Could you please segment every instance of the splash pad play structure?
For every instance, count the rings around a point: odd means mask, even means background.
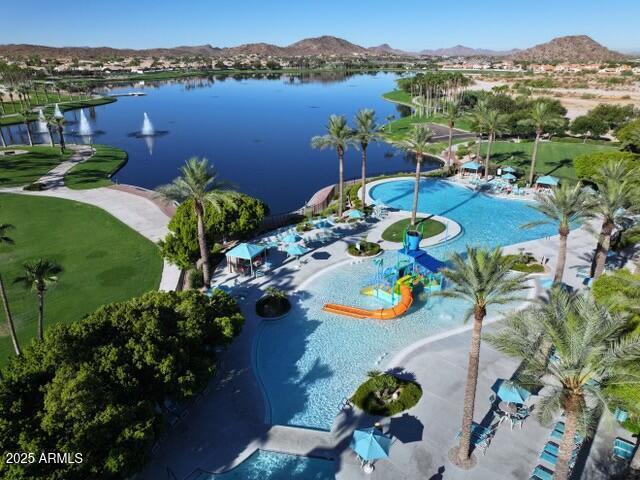
[[[413,303],[414,296],[422,292],[429,293],[442,290],[443,286],[443,275],[438,271],[445,265],[419,247],[422,237],[421,233],[405,231],[403,246],[397,253],[397,258],[394,265],[385,268],[382,258],[374,260],[376,271],[375,276],[368,280],[360,293],[366,295],[375,297],[391,305],[390,307],[372,310],[337,304],[325,304],[323,310],[327,312],[362,319],[371,319],[386,320],[396,318],[407,312]]]

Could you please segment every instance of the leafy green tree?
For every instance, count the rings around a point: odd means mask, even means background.
[[[542,134],[563,124],[561,116],[554,112],[547,102],[543,101],[537,101],[531,110],[529,118],[523,121],[523,124],[531,126],[535,129],[535,141],[532,153],[531,163],[529,175],[529,184],[533,186],[533,182],[536,168],[537,154],[540,139]]]
[[[583,221],[592,217],[594,203],[588,194],[579,184],[572,187],[565,185],[555,188],[551,194],[540,193],[536,194],[536,202],[532,207],[546,217],[546,219],[529,223],[522,225],[522,228],[531,228],[545,224],[557,224],[560,237],[556,267],[554,278],[554,284],[562,283],[566,263],[567,243],[570,228],[572,223]]]
[[[232,204],[221,204],[219,209],[206,209],[204,217],[204,227],[207,246],[212,246],[224,240],[241,239],[249,237],[258,229],[268,212],[268,208],[263,202],[240,193]],[[175,214],[169,223],[169,234],[159,242],[163,256],[183,269],[191,269],[200,257],[198,236],[197,217],[193,204],[193,200],[187,200],[178,207]],[[213,253],[210,248],[209,256]]]
[[[608,127],[606,123],[600,119],[591,115],[584,115],[575,118],[570,125],[570,130],[573,134],[584,136],[582,137],[585,144],[588,137],[599,137],[607,133]]]
[[[542,423],[548,424],[562,411],[565,415],[565,429],[559,450],[554,479],[565,480],[569,477],[571,460],[575,446],[576,434],[584,436],[590,434],[590,421],[601,407],[606,412],[610,407],[607,391],[608,386],[636,385],[640,369],[640,337],[626,334],[626,318],[612,315],[586,295],[570,296],[560,290],[554,290],[548,304],[537,305],[510,317],[498,333],[488,336],[487,340],[498,350],[515,359],[522,361],[522,367],[516,380],[521,386],[530,390],[544,388],[541,392],[542,398],[536,405],[536,412]],[[551,362],[549,358],[547,345],[552,345],[558,360]]]
[[[38,339],[42,342],[44,335],[44,300],[47,290],[58,281],[58,275],[62,272],[62,268],[54,262],[43,258],[38,259],[40,260],[26,262],[23,266],[23,275],[16,278],[13,282],[21,284],[27,289],[32,289],[36,294],[38,298]]]
[[[579,155],[574,158],[573,164],[578,177],[593,182],[597,176],[599,170],[606,164],[612,162],[624,162],[626,167],[630,169],[636,165],[640,165],[638,162],[638,156],[630,152],[608,151],[598,151],[590,153]]]
[[[633,105],[600,104],[590,111],[589,111],[588,115],[598,119],[606,124],[608,130],[610,129],[614,130],[638,116],[638,112]]]
[[[411,217],[411,227],[415,227],[416,223],[418,201],[419,197],[419,188],[420,182],[422,161],[425,155],[429,153],[430,149],[430,141],[434,134],[430,128],[422,124],[416,124],[409,135],[401,140],[391,142],[394,146],[406,152],[415,154],[416,164],[415,183],[414,187],[413,202]]]
[[[326,129],[327,133],[321,136],[314,136],[311,140],[311,144],[312,148],[321,149],[331,148],[336,150],[339,162],[339,195],[338,216],[342,216],[344,205],[344,198],[343,194],[344,186],[344,155],[349,146],[354,145],[354,133],[347,123],[346,117],[342,115],[340,116],[334,114],[330,116]]]
[[[16,356],[21,356],[21,351],[16,333],[15,325],[13,319],[10,309],[10,307],[4,283],[0,273],[0,295],[2,299],[3,307],[9,331]],[[13,239],[8,235],[8,231],[14,227],[9,224],[0,224],[0,246],[14,243]]]
[[[519,274],[512,271],[515,258],[503,255],[500,249],[490,250],[467,247],[466,256],[456,253],[451,260],[452,267],[441,270],[450,285],[447,289],[437,293],[441,297],[461,299],[470,306],[465,315],[465,321],[473,318],[471,345],[469,353],[460,442],[458,446],[450,451],[449,458],[457,465],[464,468],[471,468],[475,462],[471,454],[471,431],[474,413],[480,355],[482,326],[489,307],[496,305],[502,305],[518,300],[523,300],[521,293],[526,287],[526,274]]]
[[[626,150],[636,153],[640,153],[640,119],[637,119],[628,123],[616,131],[616,136]]]
[[[371,109],[362,109],[357,112],[354,120],[355,126],[353,137],[354,141],[358,143],[362,154],[361,161],[361,200],[363,209],[366,205],[366,174],[367,148],[370,143],[377,141],[380,137],[380,126],[376,123],[375,111]]]
[[[197,233],[203,277],[205,287],[209,289],[211,278],[209,260],[209,251],[205,229],[204,220],[207,206],[219,211],[224,204],[232,208],[234,200],[240,195],[231,190],[229,185],[218,178],[218,174],[206,158],[191,157],[180,169],[181,174],[170,184],[159,187],[157,191],[167,199],[182,203],[188,200],[192,202],[193,209],[196,216]]]

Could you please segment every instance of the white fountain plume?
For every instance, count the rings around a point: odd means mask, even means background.
[[[82,136],[89,136],[93,134],[92,128],[91,127],[87,119],[83,109],[81,109],[80,112],[79,129],[78,133]]]
[[[43,109],[38,109],[37,131],[39,133],[47,133],[48,131],[47,124],[43,111]]]
[[[60,109],[58,104],[56,102],[54,109],[54,117],[57,118],[63,118],[63,115]]]
[[[153,136],[155,132],[153,125],[150,120],[146,112],[144,112],[144,118],[141,133],[144,136]]]

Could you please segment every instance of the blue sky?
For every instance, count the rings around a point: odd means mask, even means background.
[[[623,50],[640,50],[640,37],[636,24],[640,16],[640,3],[636,0],[491,0],[484,1],[382,0],[123,0],[98,1],[94,0],[28,0],[2,1],[0,43],[32,43],[56,46],[106,46],[140,48],[203,44],[227,46],[260,41],[285,45],[306,37],[328,34],[342,37],[365,47],[389,42],[393,47],[411,50],[445,47],[461,44],[479,48],[525,48],[561,35],[586,34],[608,47]]]

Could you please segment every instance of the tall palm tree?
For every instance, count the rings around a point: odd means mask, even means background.
[[[532,222],[522,225],[522,228],[531,228],[546,224],[557,224],[560,237],[558,256],[554,278],[554,284],[560,284],[563,278],[566,261],[567,241],[571,224],[593,218],[593,200],[581,186],[578,184],[573,187],[563,185],[557,188],[550,194],[538,193],[536,197],[536,203],[530,207],[544,215],[546,219]]]
[[[535,141],[533,146],[529,176],[529,185],[533,185],[536,166],[538,148],[541,135],[550,129],[555,128],[562,125],[563,121],[561,117],[549,108],[549,104],[543,101],[539,101],[534,104],[529,118],[519,122],[523,125],[533,127],[535,131]]]
[[[489,173],[489,167],[492,145],[496,134],[503,131],[505,124],[504,117],[496,109],[488,109],[484,115],[484,127],[488,137],[487,154],[486,152],[484,171],[484,177],[487,177]]]
[[[52,126],[57,130],[59,137],[59,141],[61,153],[64,153],[66,146],[64,136],[64,126],[66,123],[65,117],[61,117],[51,116],[48,123]]]
[[[514,258],[503,256],[501,249],[490,250],[474,248],[467,246],[466,256],[456,253],[451,260],[452,267],[441,270],[444,276],[452,286],[436,294],[444,297],[460,299],[466,302],[469,306],[465,316],[465,321],[473,317],[471,344],[469,354],[460,443],[450,451],[449,457],[453,463],[464,468],[471,468],[475,462],[470,452],[472,422],[473,422],[480,353],[482,326],[489,306],[501,305],[518,300],[523,300],[521,293],[526,287],[527,274],[517,274],[512,271]]]
[[[448,126],[449,131],[448,140],[448,147],[447,162],[446,167],[447,173],[451,168],[452,148],[453,130],[456,121],[460,115],[460,109],[458,103],[451,101],[447,101],[445,106],[444,115],[446,121]]]
[[[206,206],[208,205],[217,210],[226,205],[233,207],[233,202],[238,198],[238,194],[231,189],[229,184],[220,180],[216,171],[206,158],[191,157],[180,169],[180,176],[176,177],[171,183],[157,188],[158,193],[169,200],[179,202],[192,201],[197,220],[198,239],[204,284],[206,288],[210,287],[211,279],[208,248],[205,227]]]
[[[54,262],[46,259],[41,258],[38,260],[24,263],[24,274],[14,280],[14,283],[22,284],[25,288],[34,290],[38,298],[38,339],[42,342],[44,334],[44,299],[47,289],[58,281],[58,275],[62,272],[62,268]]]
[[[415,228],[416,222],[417,212],[422,161],[425,155],[429,152],[430,146],[430,141],[434,134],[432,130],[427,126],[423,124],[416,124],[410,134],[401,140],[390,142],[397,148],[415,155],[416,163],[415,180],[411,218],[411,226]]]
[[[359,144],[362,153],[361,162],[361,201],[363,209],[366,205],[366,166],[367,156],[366,151],[368,146],[371,142],[376,141],[380,138],[380,127],[376,121],[374,109],[362,109],[357,112],[354,120],[355,126],[353,137],[355,141]]]
[[[612,233],[616,225],[626,218],[632,210],[638,210],[631,198],[634,194],[635,183],[633,182],[634,172],[628,170],[623,162],[613,162],[602,167],[596,178],[597,191],[595,195],[594,208],[594,213],[602,217],[602,224],[591,268],[591,275],[595,280],[603,273],[611,242]]]
[[[344,204],[343,203],[344,177],[344,156],[345,152],[349,146],[354,144],[353,130],[349,127],[345,116],[341,115],[339,116],[334,114],[330,116],[326,129],[327,133],[321,136],[314,136],[311,140],[311,144],[312,148],[322,149],[331,148],[336,150],[339,162],[339,198],[338,215],[342,216]]]
[[[4,149],[7,145],[7,144],[4,137],[1,126],[0,128],[0,144]]]
[[[26,128],[27,134],[28,142],[30,146],[33,146],[33,141],[32,136],[30,131],[29,122],[27,115],[24,115],[23,120],[23,122]]]
[[[16,356],[20,356],[21,352],[12,315],[11,313],[7,295],[3,280],[0,273],[0,295],[2,299],[3,306],[12,342]],[[12,229],[14,227],[9,224],[0,224],[0,245],[5,244],[13,244],[14,242],[12,238],[7,235],[8,230]]]
[[[486,114],[488,110],[488,104],[486,99],[480,99],[476,104],[473,110],[471,117],[471,127],[472,131],[478,135],[478,140],[476,150],[476,161],[480,161],[481,149],[482,141],[482,137],[485,130],[485,123]]]
[[[16,105],[14,101],[14,96],[15,88],[13,87],[8,87],[7,90],[13,109],[13,113],[17,113],[17,109]]]
[[[48,116],[47,116],[45,120],[47,129],[49,134],[50,146],[53,147],[55,146],[54,143],[53,127],[55,123],[54,121],[55,117],[52,115]]]
[[[596,412],[602,407],[605,414],[609,411],[607,391],[610,386],[616,387],[637,385],[640,378],[640,337],[626,334],[628,330],[628,319],[612,315],[585,293],[572,296],[560,290],[554,290],[548,304],[535,305],[510,317],[500,332],[488,336],[487,340],[500,351],[522,362],[522,367],[515,382],[530,390],[544,388],[540,393],[543,397],[537,404],[537,414],[543,424],[548,424],[563,411],[565,428],[558,452],[554,476],[555,480],[565,480],[569,477],[571,461],[576,443],[576,434],[584,437],[590,434],[590,424]],[[550,362],[548,344],[554,348],[556,360]]]

